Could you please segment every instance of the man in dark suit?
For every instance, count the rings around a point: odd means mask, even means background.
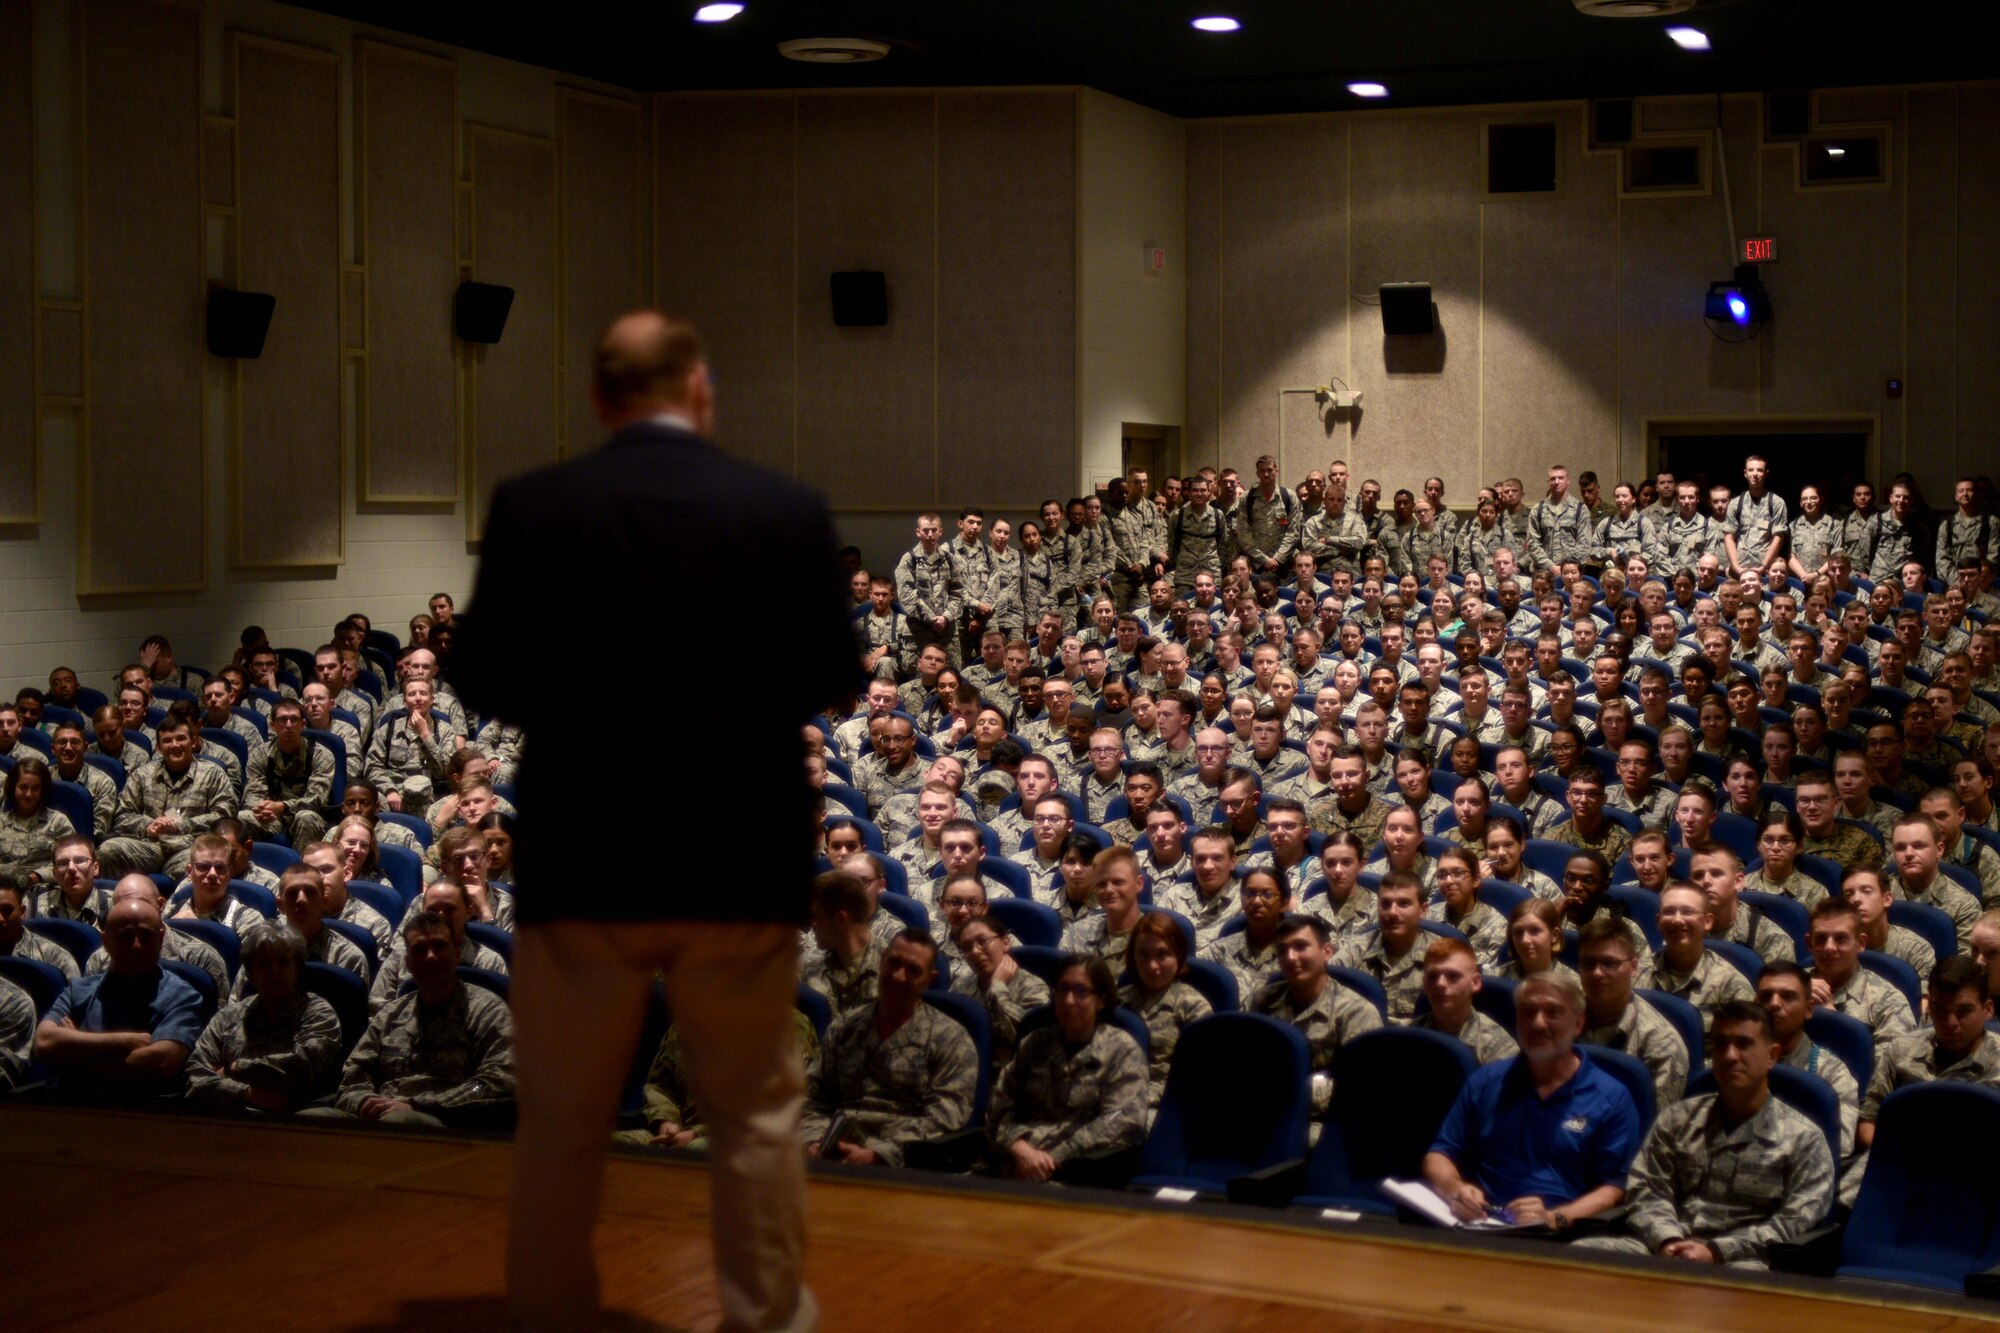
[[[598,451],[505,483],[493,496],[474,596],[460,623],[453,678],[467,707],[525,728],[515,875],[520,923],[512,977],[520,1109],[508,1271],[516,1326],[535,1330],[596,1328],[599,1297],[590,1240],[617,1099],[638,1039],[652,976],[662,970],[694,1094],[711,1129],[713,1229],[724,1329],[811,1329],[817,1308],[800,1284],[804,1182],[796,1135],[804,1086],[792,1020],[799,926],[805,923],[811,878],[813,798],[799,757],[803,722],[861,685],[829,516],[817,492],[722,454],[708,442],[715,406],[702,344],[691,327],[655,311],[626,314],[604,336],[596,360],[592,402],[611,439]],[[597,771],[567,696],[522,669],[551,633],[590,643],[602,628],[670,615],[666,600],[688,571],[725,561],[745,587],[790,589],[788,652],[752,705],[706,721],[729,732],[729,743],[704,747],[703,763],[648,774],[653,809],[702,807],[721,852],[710,875],[625,875],[607,863],[580,877],[574,852],[581,839],[616,828],[621,802],[583,776]],[[646,683],[666,697],[689,697],[708,664],[671,651],[662,632]],[[756,790],[757,820],[730,827],[731,791]]]

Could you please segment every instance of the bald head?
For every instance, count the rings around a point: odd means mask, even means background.
[[[156,891],[152,901],[135,896],[116,899],[105,920],[103,938],[111,972],[125,974],[147,973],[158,965],[164,928]]]
[[[114,908],[119,903],[131,900],[153,905],[157,916],[161,900],[161,894],[158,885],[147,875],[135,872],[125,875],[116,882],[113,891]]]
[[[612,430],[664,411],[676,411],[691,417],[697,430],[705,434],[712,430],[713,402],[703,346],[698,334],[687,324],[655,309],[631,312],[614,321],[600,342],[594,365],[593,400],[600,422]]]

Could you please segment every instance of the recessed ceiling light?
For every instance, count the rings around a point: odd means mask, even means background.
[[[1241,24],[1237,19],[1225,16],[1209,16],[1193,19],[1191,25],[1197,30],[1213,33],[1223,33],[1239,31]]]
[[[1845,148],[1835,145],[1828,145],[1825,149],[1827,156],[1836,158],[1844,156],[1846,151]]]
[[[1670,39],[1682,49],[1690,51],[1706,51],[1711,49],[1710,39],[1702,30],[1685,26],[1672,26],[1665,30]]]
[[[695,12],[694,21],[704,23],[718,23],[725,22],[739,15],[746,7],[740,3],[712,3],[703,5]]]
[[[1352,82],[1347,85],[1348,91],[1357,96],[1368,98],[1379,98],[1386,97],[1389,91],[1384,84],[1373,82]]]
[[[848,38],[804,38],[778,43],[778,50],[785,58],[808,63],[842,64],[866,62],[881,59],[889,53],[890,47],[885,43],[870,39]]]

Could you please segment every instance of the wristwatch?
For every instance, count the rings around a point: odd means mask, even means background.
[[[1571,1220],[1562,1210],[1551,1210],[1548,1214],[1548,1224],[1553,1230],[1562,1231],[1569,1229],[1572,1224]]]

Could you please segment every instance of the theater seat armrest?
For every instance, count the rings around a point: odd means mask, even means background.
[[[1231,1178],[1228,1184],[1227,1195],[1230,1202],[1276,1208],[1287,1206],[1303,1187],[1306,1168],[1306,1159],[1296,1157],[1244,1175]]]
[[[1844,1227],[1839,1224],[1828,1223],[1807,1231],[1793,1241],[1775,1242],[1767,1246],[1767,1259],[1772,1270],[1830,1277],[1839,1265]]]

